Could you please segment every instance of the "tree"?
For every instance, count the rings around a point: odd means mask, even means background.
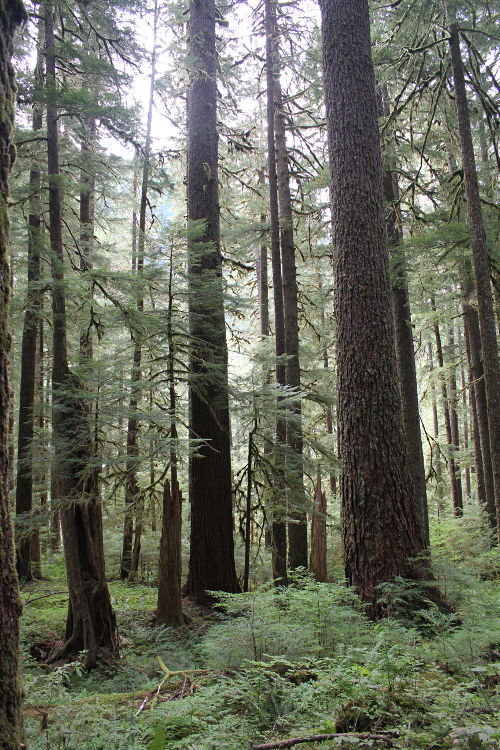
[[[454,22],[450,28],[450,47],[456,99],[457,114],[463,165],[474,271],[477,288],[478,312],[483,359],[490,443],[493,472],[498,535],[500,541],[500,371],[496,325],[490,279],[490,272],[475,159],[460,47],[459,27]]]
[[[285,355],[285,340],[282,272],[279,225],[278,190],[276,159],[275,130],[274,65],[274,38],[275,34],[271,4],[274,0],[265,0],[266,65],[267,109],[267,156],[269,191],[270,237],[274,303],[275,344],[276,362],[275,370],[277,388],[284,388],[286,384],[286,368],[283,360]],[[285,470],[285,458],[283,449],[286,442],[286,422],[280,406],[280,396],[278,393],[278,409],[275,428],[275,467],[276,477],[273,483],[272,524],[272,556],[273,576],[281,585],[286,583],[287,575],[286,523],[286,510],[283,499],[283,481]]]
[[[68,362],[62,226],[62,199],[60,185],[58,119],[56,92],[56,65],[53,4],[48,0],[45,4],[45,47],[48,95],[47,100],[47,126],[50,234],[52,277],[53,349],[52,391],[54,460],[52,480],[54,498],[60,504],[69,599],[64,645],[53,655],[53,659],[86,650],[85,663],[89,668],[96,664],[99,652],[115,654],[118,648],[115,620],[105,576],[101,507],[92,484],[95,474],[88,471],[92,451],[88,413],[85,402],[77,393],[82,390],[82,385],[69,367]]]
[[[337,326],[338,413],[346,576],[369,606],[370,614],[376,618],[384,612],[378,589],[379,584],[398,576],[415,579],[429,578],[426,564],[414,561],[425,547],[422,522],[408,465],[396,367],[382,179],[382,168],[373,65],[371,58],[368,0],[355,0],[347,4],[339,0],[321,0],[324,80],[329,149],[335,281],[335,311]]]
[[[191,507],[191,528],[189,574],[186,590],[199,602],[210,602],[209,590],[239,591],[234,562],[227,357],[220,245],[218,182],[217,92],[215,30],[217,13],[214,0],[194,0],[190,6],[189,27],[189,75],[188,92],[187,213],[188,217],[189,317],[191,341],[189,390],[190,436],[194,449],[190,456],[189,477],[189,496]]]
[[[137,255],[135,259],[135,220],[133,228],[133,256],[132,260],[133,270],[137,270],[137,295],[136,300],[138,323],[132,335],[134,343],[130,405],[127,434],[127,474],[125,486],[125,509],[121,572],[121,578],[133,577],[137,572],[141,542],[143,506],[143,501],[139,499],[139,487],[137,479],[137,462],[139,427],[138,416],[138,406],[141,394],[142,333],[144,306],[144,292],[143,285],[146,231],[146,220],[152,139],[151,135],[154,98],[157,52],[156,46],[157,40],[158,12],[157,2],[154,3],[153,46],[151,56],[150,91],[148,108],[145,145],[144,149],[137,248]],[[136,511],[136,531],[133,550],[132,549],[132,533],[134,510]]]
[[[38,530],[34,531],[29,518],[32,509],[33,493],[33,451],[35,388],[37,353],[37,342],[41,303],[41,295],[39,287],[40,274],[41,230],[41,197],[40,192],[41,178],[40,169],[34,158],[29,178],[30,204],[28,223],[28,288],[21,349],[21,371],[19,393],[19,420],[16,488],[16,515],[20,532],[17,548],[17,565],[20,578],[29,581],[33,576],[31,554],[32,535],[38,534]],[[35,73],[36,96],[40,94],[43,84],[43,62],[42,55],[43,33],[43,20],[41,16],[38,22],[38,34],[37,57]],[[43,112],[41,102],[34,100],[32,122],[34,132],[41,131],[43,123]]]
[[[21,606],[15,562],[15,551],[9,504],[7,466],[7,442],[9,401],[8,358],[10,347],[10,338],[8,328],[8,314],[10,290],[10,275],[7,251],[9,231],[9,219],[7,211],[8,183],[14,155],[12,143],[15,97],[14,71],[11,62],[14,35],[16,28],[26,18],[23,4],[17,0],[0,0],[0,83],[2,91],[2,106],[0,116],[0,339],[0,580],[0,743],[3,750],[20,750],[22,741],[21,691],[20,668],[19,625]]]

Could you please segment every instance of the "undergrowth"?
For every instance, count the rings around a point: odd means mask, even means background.
[[[418,629],[399,615],[374,623],[367,619],[362,605],[343,581],[320,585],[307,576],[295,576],[287,590],[266,584],[244,595],[220,594],[218,612],[208,617],[188,605],[191,625],[179,631],[152,626],[152,616],[156,603],[156,588],[139,584],[109,583],[120,631],[120,660],[87,674],[77,662],[48,668],[32,657],[34,643],[62,637],[67,604],[62,563],[58,558],[48,568],[49,579],[24,588],[23,647],[27,739],[32,750],[96,750],[145,748],[149,750],[250,749],[254,743],[325,733],[388,732],[398,748],[500,748],[500,592],[497,560],[476,538],[480,531],[466,520],[445,522],[451,533],[434,529],[435,545],[433,560],[439,581],[456,612],[447,616],[432,608],[420,613]],[[341,740],[300,745],[306,748],[338,747]],[[370,740],[357,747],[383,747]],[[157,657],[174,674],[166,675]],[[406,582],[400,582],[402,602]]]

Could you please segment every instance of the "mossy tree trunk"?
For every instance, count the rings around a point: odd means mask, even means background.
[[[0,745],[3,750],[20,750],[22,742],[21,686],[20,671],[19,622],[21,607],[15,563],[14,539],[9,507],[7,446],[9,401],[8,360],[11,340],[8,329],[8,314],[10,290],[10,275],[7,251],[9,224],[7,208],[8,194],[8,180],[14,157],[12,141],[14,118],[15,92],[14,72],[10,62],[13,45],[13,38],[17,25],[25,19],[25,12],[22,3],[15,0],[0,0],[0,85],[2,93],[0,113],[0,470],[0,697]]]

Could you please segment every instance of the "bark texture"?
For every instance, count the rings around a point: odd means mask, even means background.
[[[227,349],[225,327],[219,227],[217,102],[215,31],[216,9],[214,0],[193,0],[190,7],[189,26],[189,48],[190,76],[188,96],[187,212],[188,216],[189,318],[191,339],[189,392],[191,453],[189,467],[191,515],[190,556],[187,590],[199,602],[210,602],[209,590],[239,591],[234,562]]]
[[[20,750],[22,739],[21,693],[19,638],[19,621],[21,610],[15,561],[14,539],[9,508],[7,446],[9,401],[8,360],[11,340],[8,330],[8,313],[10,290],[10,276],[7,252],[9,222],[7,209],[9,176],[14,158],[14,151],[12,143],[15,97],[14,71],[10,62],[16,26],[26,18],[23,3],[10,0],[0,0],[0,86],[2,93],[0,112],[0,745],[3,750]]]
[[[491,459],[493,469],[497,530],[500,540],[500,373],[496,327],[488,257],[472,138],[460,45],[459,33],[457,24],[452,24],[450,31],[450,46],[459,132],[468,209],[468,220],[471,236],[471,244],[477,291],[478,311],[484,370],[490,439]]]
[[[321,0],[324,78],[330,165],[335,283],[335,310],[337,325],[338,413],[346,577],[369,605],[370,614],[375,618],[383,614],[378,585],[397,576],[414,579],[430,578],[428,565],[413,560],[426,548],[421,516],[409,469],[397,378],[382,178],[382,169],[373,65],[371,58],[368,0]]]

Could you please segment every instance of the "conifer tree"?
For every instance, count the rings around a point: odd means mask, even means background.
[[[7,209],[9,175],[12,167],[14,152],[12,143],[15,97],[14,71],[11,62],[14,35],[16,28],[26,18],[23,4],[17,0],[0,0],[0,85],[2,92],[2,105],[0,113],[0,744],[3,750],[19,750],[22,746],[22,731],[19,626],[21,607],[15,561],[14,541],[10,515],[7,470],[7,442],[9,398],[8,361],[10,346],[10,337],[8,329],[8,318],[10,287],[10,275],[7,248],[9,233],[9,219]]]
[[[371,57],[368,0],[354,0],[349,4],[336,0],[321,0],[325,99],[329,148],[335,281],[335,311],[337,326],[337,356],[339,440],[342,477],[343,530],[346,577],[368,604],[371,615],[376,618],[385,610],[380,600],[379,585],[398,576],[415,579],[429,578],[426,564],[414,561],[425,547],[422,520],[409,471],[397,377],[388,267],[388,259],[374,72]]]
[[[191,341],[189,391],[189,420],[190,438],[193,444],[189,465],[189,496],[191,508],[190,560],[186,591],[200,602],[210,602],[208,591],[219,590],[234,592],[240,590],[235,570],[233,537],[227,348],[225,327],[219,225],[217,103],[215,27],[218,12],[214,0],[193,0],[190,7],[189,24],[189,78],[187,98],[188,123],[187,184],[189,280],[189,317]]]

